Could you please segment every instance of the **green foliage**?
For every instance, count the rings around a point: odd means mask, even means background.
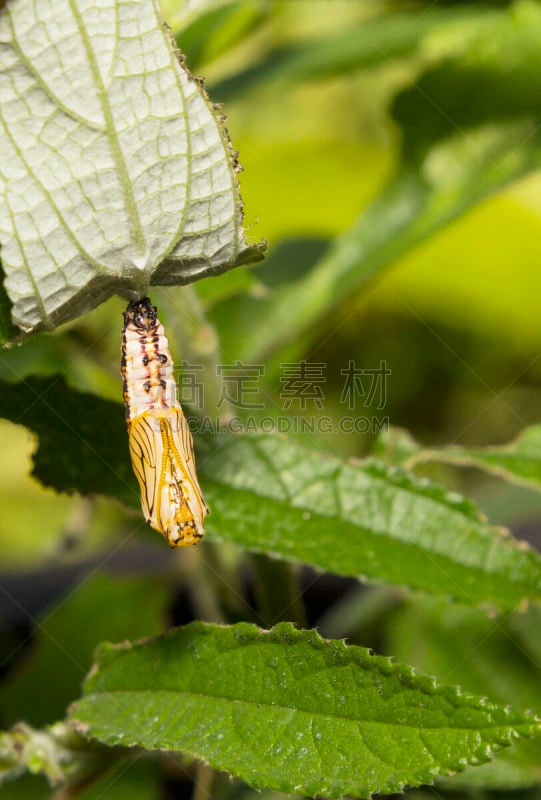
[[[263,85],[276,82],[282,85],[301,80],[313,80],[336,75],[347,74],[360,69],[371,70],[416,54],[425,44],[432,34],[443,36],[451,34],[484,18],[477,9],[459,7],[453,10],[437,8],[434,4],[421,14],[416,9],[409,13],[397,13],[391,16],[365,20],[353,28],[312,40],[278,47],[272,50],[259,62],[214,85],[211,90],[222,100],[230,100],[242,92],[258,90]]]
[[[375,453],[396,464],[404,464],[411,468],[418,464],[431,461],[450,463],[459,466],[471,466],[505,478],[510,481],[539,490],[541,489],[541,426],[533,426],[524,430],[514,441],[506,445],[481,448],[470,448],[455,446],[448,446],[441,448],[425,448],[416,443],[407,432],[399,429],[388,431],[380,437],[375,446]]]
[[[86,683],[84,697],[70,711],[75,728],[104,743],[186,751],[240,777],[257,788],[335,797],[345,794],[366,797],[376,790],[386,793],[400,791],[405,784],[417,784],[472,763],[480,763],[517,735],[531,736],[536,730],[534,719],[446,687],[437,687],[432,679],[414,675],[410,669],[356,647],[321,640],[315,632],[296,630],[285,622],[267,633],[244,623],[229,628],[196,623],[167,636],[139,644],[116,647],[105,645],[98,654],[96,667]]]
[[[3,393],[0,399],[0,412],[2,417],[25,425],[39,435],[40,446],[34,455],[34,474],[46,485],[60,491],[70,492],[76,489],[87,494],[104,493],[137,507],[139,500],[129,460],[126,456],[127,443],[123,409],[119,404],[69,389],[60,375],[52,379],[30,378],[19,384],[2,383]],[[116,420],[115,425],[103,424],[105,420]]]
[[[450,595],[468,604],[489,603],[508,611],[525,598],[540,599],[541,556],[488,525],[473,503],[441,486],[376,461],[352,464],[315,453],[278,436],[264,435],[237,437],[225,432],[203,442],[199,472],[212,515],[206,526],[211,537],[270,555],[309,564],[335,573],[412,586],[433,593]],[[70,390],[59,377],[1,386],[0,413],[33,429],[41,439],[34,457],[34,475],[57,490],[104,494],[138,507],[139,503],[129,465],[119,405]],[[109,430],[108,419],[120,419],[113,433]],[[60,446],[63,458],[60,470],[55,457]],[[21,401],[29,410],[20,412]]]
[[[458,131],[471,131],[481,126],[509,120],[526,119],[539,120],[539,107],[538,103],[541,30],[541,10],[537,3],[526,0],[512,4],[510,9],[495,15],[486,14],[462,27],[458,25],[448,39],[442,32],[442,58],[417,79],[414,85],[401,94],[395,102],[393,112],[403,131],[407,154],[417,158],[436,142]],[[439,98],[437,105],[430,99],[435,97]],[[419,128],[418,121],[421,117],[424,124]],[[470,102],[463,102],[466,95]]]
[[[308,274],[279,287],[266,298],[243,298],[231,301],[223,310],[224,317],[234,315],[236,319],[234,339],[228,343],[242,359],[258,361],[316,326],[334,306],[343,302],[396,260],[406,255],[432,234],[508,181],[521,177],[537,162],[536,125],[521,122],[514,125],[504,124],[475,132],[466,140],[456,134],[434,147],[426,157],[422,169],[414,171],[406,164],[398,177],[387,186],[364,211],[351,229],[338,236]],[[299,293],[304,300],[299,306]]]
[[[66,707],[79,693],[81,684],[91,664],[93,651],[101,641],[134,638],[158,632],[162,627],[167,594],[164,586],[152,579],[115,579],[99,574],[85,578],[74,586],[61,605],[56,604],[37,621],[32,649],[14,673],[8,677],[0,689],[0,711],[4,724],[13,725],[21,718],[33,725],[39,726],[62,717]]]
[[[104,768],[101,772],[91,776],[82,774],[80,781],[74,785],[71,781],[69,791],[81,800],[101,800],[105,797],[115,800],[153,800],[158,797],[159,783],[159,764],[151,763],[142,758],[120,759],[111,758],[112,764],[107,765],[103,748],[100,752]],[[41,800],[49,796],[46,778],[41,774],[23,776],[2,786],[2,797],[6,800]]]
[[[343,31],[334,40],[330,37],[269,55],[265,61],[228,79],[224,92],[250,90],[260,81],[278,81],[281,91],[286,84],[357,67],[370,71],[386,66],[397,67],[405,57],[414,55],[426,61],[426,70],[412,79],[407,67],[401,68],[408,77],[394,98],[391,111],[402,132],[402,150],[395,176],[362,213],[350,230],[338,237],[304,281],[292,282],[261,303],[249,298],[225,309],[240,316],[234,339],[235,351],[247,359],[258,359],[319,324],[334,305],[340,303],[390,265],[414,250],[429,236],[508,183],[539,167],[541,150],[539,135],[538,60],[541,44],[541,13],[536,3],[520,1],[509,10],[484,13],[471,9],[414,11],[409,17],[382,18],[368,24],[363,19],[354,30]],[[299,308],[298,297],[302,291],[303,303]]]
[[[196,799],[245,800],[255,795],[244,783],[277,800],[277,792],[366,797],[435,782],[445,800],[534,799],[541,783],[539,664],[541,556],[496,523],[531,523],[519,532],[533,542],[541,510],[535,491],[541,487],[541,437],[535,266],[541,256],[539,217],[541,10],[534,0],[512,2],[270,3],[260,0],[163,1],[163,11],[189,68],[206,77],[212,101],[226,100],[233,140],[239,143],[247,210],[273,238],[267,262],[155,295],[176,362],[201,363],[206,415],[196,438],[197,471],[210,509],[205,540],[199,547],[169,554],[159,536],[145,527],[129,458],[117,363],[121,300],[111,301],[52,336],[38,335],[0,358],[0,416],[34,435],[33,494],[0,485],[4,497],[0,623],[0,776],[3,797],[42,798],[47,780],[61,798],[174,798],[192,781]],[[2,103],[4,147],[0,236],[7,280],[0,285],[0,341],[15,338],[11,313],[25,328],[74,318],[117,290],[132,295],[155,283],[178,284],[261,256],[244,239],[235,170],[219,113],[172,55],[153,0],[100,4],[103,32],[111,9],[117,9],[116,50],[106,36],[88,37],[93,9],[79,17],[77,0],[26,41],[27,0],[10,0],[0,12],[7,94]],[[361,399],[350,415],[367,423],[368,435],[344,433],[343,367],[352,362],[370,368],[383,359],[393,362],[385,406]],[[283,362],[326,362],[325,404],[286,413],[277,380]],[[221,402],[226,384],[215,366],[239,361],[261,370],[259,411]],[[531,301],[531,352],[515,347],[483,302],[497,295],[521,322]],[[55,146],[44,118],[72,125],[82,147],[95,147],[89,175],[100,192],[81,192],[83,160],[73,157],[69,136]],[[309,418],[331,423],[326,432],[248,434],[264,417],[272,423]],[[425,271],[403,295],[391,276],[424,259]],[[447,288],[461,268],[471,301],[459,306]],[[416,299],[424,291],[446,309],[447,328]],[[129,29],[142,8],[156,47]],[[44,40],[61,34],[72,46],[49,48],[50,64],[38,60]],[[76,495],[64,527],[56,521],[67,511],[50,490]],[[108,511],[97,537],[89,523],[97,500]],[[12,542],[17,542],[18,571],[6,572]],[[92,109],[109,112],[104,124],[87,125]],[[61,278],[60,266],[69,285],[65,295],[49,281]],[[430,790],[407,790],[412,800],[434,796]],[[164,106],[168,76],[177,99]],[[485,258],[486,279],[470,267]],[[226,429],[232,414],[245,433]],[[101,567],[115,555],[115,568],[105,576]],[[6,456],[15,473],[24,458]],[[166,131],[152,128],[166,113]],[[449,471],[447,464],[478,468]]]
[[[274,436],[234,439],[222,445],[204,460],[201,473],[210,477],[205,486],[214,509],[214,521],[209,521],[209,529],[223,539],[278,556],[297,560],[340,574],[366,577],[400,585],[405,584],[431,592],[450,594],[467,603],[490,602],[510,610],[525,596],[538,597],[540,561],[537,555],[486,524],[475,507],[459,495],[443,488],[371,460],[355,465],[320,456]]]
[[[503,620],[492,619],[481,612],[437,602],[428,603],[419,598],[411,600],[392,616],[388,629],[387,648],[399,658],[421,670],[440,675],[445,682],[457,683],[467,691],[485,693],[493,702],[509,702],[523,708],[541,709],[541,698],[537,655],[520,636],[520,629],[539,630],[538,608],[533,607],[525,613],[517,613]],[[475,770],[464,782],[464,776],[456,776],[441,784],[456,788],[462,785],[473,785],[483,788],[499,788],[530,787],[538,784],[541,749],[539,741],[521,741],[517,746],[498,754],[493,762]],[[452,650],[445,645],[450,641],[454,642]]]

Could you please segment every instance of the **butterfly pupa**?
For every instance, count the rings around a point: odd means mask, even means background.
[[[171,547],[195,544],[202,538],[204,521],[208,511],[196,475],[192,436],[177,397],[177,388],[173,373],[173,364],[163,327],[149,298],[129,302],[124,315],[121,363],[130,455],[133,469],[140,487],[142,511],[148,524],[163,535]]]

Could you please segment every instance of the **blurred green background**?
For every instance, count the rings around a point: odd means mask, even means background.
[[[212,101],[224,103],[229,132],[244,169],[240,177],[248,236],[270,242],[266,261],[188,286],[152,292],[177,361],[231,364],[236,360],[266,368],[260,386],[265,406],[258,417],[328,416],[336,423],[346,412],[340,400],[347,362],[371,369],[385,361],[389,369],[384,410],[373,402],[354,411],[370,420],[386,418],[428,445],[504,443],[541,417],[541,4],[532,1],[471,3],[362,0],[162,0],[164,13],[193,73],[204,77]],[[3,597],[0,601],[0,669],[9,679],[0,699],[3,725],[23,716],[38,725],[51,720],[74,698],[96,642],[139,635],[137,618],[153,617],[144,634],[198,615],[213,617],[197,587],[214,579],[229,619],[251,618],[248,606],[259,604],[252,575],[269,567],[224,546],[217,561],[212,546],[203,544],[201,560],[192,553],[170,554],[160,537],[138,523],[138,518],[104,500],[62,496],[41,488],[29,475],[34,442],[26,429],[0,419],[0,534]],[[438,637],[460,641],[464,609],[426,608],[394,590],[373,589],[359,597],[354,583],[309,575],[304,582],[309,624],[319,623],[324,635],[349,637],[401,658],[507,702],[510,684],[520,691],[521,671],[488,687],[486,675],[455,672],[462,656],[429,644]],[[0,354],[0,378],[15,382],[25,376],[63,373],[70,385],[120,402],[119,349],[124,301],[115,297],[84,318],[51,334],[41,334]],[[540,544],[541,502],[534,493],[471,471],[433,465],[421,469],[477,499],[491,519]],[[302,361],[326,364],[325,407],[283,409],[281,363]],[[308,446],[348,457],[369,454],[375,435],[316,432],[297,436]],[[98,788],[106,797],[155,797],[153,762],[127,771],[112,787]],[[30,623],[17,604],[38,616],[48,606],[46,636],[78,647],[79,670],[65,660],[43,635],[36,644]],[[532,786],[536,752],[505,776],[509,786]],[[184,765],[168,764],[171,791],[158,796],[173,797],[186,772]],[[144,581],[165,574],[176,600],[167,599]],[[40,690],[53,669],[66,683],[57,697]],[[137,574],[141,583],[128,589],[106,577],[106,572]],[[467,611],[480,640],[488,637],[486,616]],[[214,793],[222,797],[241,797],[243,788],[223,781]],[[5,796],[26,797],[23,781],[4,791]],[[205,413],[213,417],[217,398],[209,391]],[[84,591],[69,599],[73,583],[82,583]],[[47,796],[38,792],[31,780],[28,797]],[[510,656],[501,635],[502,662]],[[24,660],[33,647],[36,663]],[[253,412],[234,409],[241,418]]]

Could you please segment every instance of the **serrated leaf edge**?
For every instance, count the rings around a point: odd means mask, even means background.
[[[181,628],[174,629],[158,636],[118,644],[102,643],[95,652],[96,662],[84,682],[83,699],[92,696],[92,692],[88,692],[88,683],[98,679],[100,668],[106,666],[124,651],[139,648],[150,642],[175,637],[178,631],[189,628],[197,634],[211,636],[216,628],[230,630],[239,643],[257,641],[264,637],[269,637],[277,643],[293,644],[299,640],[318,649],[331,647],[342,658],[341,665],[351,663],[364,669],[373,665],[383,675],[397,674],[402,682],[414,680],[416,689],[430,696],[440,695],[452,704],[453,699],[469,706],[481,706],[489,712],[496,711],[509,718],[517,712],[509,706],[498,705],[485,698],[463,692],[459,687],[443,686],[433,677],[419,673],[412,667],[395,662],[392,658],[373,654],[367,649],[357,645],[348,645],[345,640],[330,640],[322,638],[315,629],[303,630],[288,622],[281,622],[269,630],[259,628],[251,623],[240,623],[230,626],[197,621]],[[482,740],[480,744],[484,751],[468,759],[461,758],[448,769],[442,770],[435,767],[427,767],[412,774],[413,780],[406,784],[399,778],[392,776],[384,786],[377,786],[370,790],[369,798],[376,793],[393,793],[402,791],[406,785],[419,785],[426,783],[433,783],[435,778],[452,775],[464,771],[467,767],[489,762],[493,754],[505,747],[521,736],[528,737],[541,733],[541,720],[532,711],[521,711],[524,722],[500,724],[509,726],[509,730],[502,736],[501,740],[488,744]],[[318,794],[334,798],[343,798],[343,793],[333,793],[332,788],[319,784],[293,786],[280,780],[273,788],[285,792],[299,792],[312,795]],[[79,733],[92,740],[91,725],[77,718],[77,701],[67,711],[72,715],[69,724]],[[268,783],[243,775],[241,779],[258,790],[269,788]],[[113,736],[106,737],[109,744],[131,747],[140,747],[137,741],[127,744]],[[205,757],[191,751],[192,756],[202,763],[209,764]],[[166,747],[155,746],[147,750],[170,751]],[[215,763],[214,767],[225,772],[229,772]],[[483,733],[476,728],[481,738]]]

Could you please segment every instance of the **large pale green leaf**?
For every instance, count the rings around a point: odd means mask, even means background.
[[[387,650],[400,660],[411,664],[418,669],[435,675],[443,683],[457,683],[466,691],[486,694],[491,701],[541,711],[541,695],[539,677],[539,665],[525,647],[523,639],[516,630],[528,629],[538,641],[539,628],[538,609],[534,607],[523,613],[517,613],[504,621],[493,619],[479,611],[432,600],[428,602],[419,597],[405,600],[403,608],[392,616],[387,628]],[[499,753],[492,762],[474,770],[469,770],[444,782],[450,786],[469,786],[498,789],[513,789],[538,785],[541,780],[541,741],[519,741],[516,746]]]
[[[223,270],[258,255],[245,244],[234,160],[223,124],[209,102],[200,83],[192,78],[179,58],[160,19],[156,0],[108,0],[98,5],[81,0],[9,0],[0,12],[0,90],[3,98],[0,119],[1,168],[0,238],[6,290],[13,304],[12,318],[24,331],[51,328],[95,306],[115,291],[128,297],[145,292],[149,284],[179,284]]]
[[[70,717],[78,731],[103,743],[184,751],[257,787],[310,795],[368,797],[372,792],[390,793],[400,791],[403,786],[431,782],[434,777],[488,760],[494,752],[519,735],[529,736],[541,729],[530,716],[444,686],[437,686],[431,678],[415,675],[410,668],[370,654],[362,647],[348,647],[341,641],[323,641],[315,631],[298,631],[285,622],[267,633],[245,623],[229,627],[194,622],[162,638],[133,644],[103,645],[85,687],[84,698],[72,707]]]
[[[508,611],[527,598],[540,599],[541,559],[537,553],[489,524],[471,502],[441,486],[377,461],[347,462],[310,451],[278,435],[234,436],[225,432],[202,441],[197,465],[211,513],[206,524],[209,537],[230,541],[245,548],[312,565],[336,573],[415,587],[433,593],[451,595],[468,604],[489,603]],[[0,415],[21,423],[38,433],[41,443],[34,457],[34,473],[44,484],[60,490],[104,494],[139,508],[139,501],[130,467],[121,405],[68,389],[60,379],[30,379],[18,385],[0,384]]]

